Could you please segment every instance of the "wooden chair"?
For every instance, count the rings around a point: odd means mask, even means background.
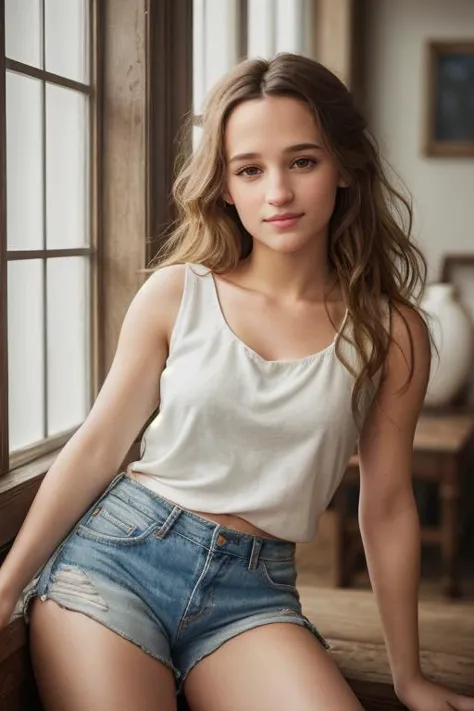
[[[413,461],[413,476],[415,480],[434,482],[437,487],[440,504],[440,521],[438,526],[422,526],[421,533],[422,543],[441,547],[443,565],[444,589],[447,598],[455,598],[461,595],[459,560],[460,537],[459,530],[463,475],[466,474],[467,453],[474,436],[474,415],[431,415],[423,414],[418,423],[414,440]],[[337,513],[337,585],[341,587],[350,587],[356,567],[357,557],[362,548],[357,518],[349,510],[348,491],[359,483],[359,465],[358,456],[354,455],[351,459],[343,480],[334,498],[334,507]]]

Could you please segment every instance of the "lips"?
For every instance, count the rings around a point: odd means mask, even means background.
[[[303,215],[303,213],[283,213],[280,215],[274,215],[266,220],[264,221],[273,227],[274,230],[283,231],[290,230],[294,228],[297,224],[299,220]]]
[[[302,216],[302,213],[284,213],[280,215],[274,215],[269,218],[268,218],[264,221],[268,222],[282,222],[287,221],[294,220]]]

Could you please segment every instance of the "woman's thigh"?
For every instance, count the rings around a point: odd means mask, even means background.
[[[171,711],[176,710],[175,683],[172,671],[144,652],[140,648],[86,615],[64,609],[51,600],[44,602],[36,600],[32,604],[30,627],[30,646],[34,672],[41,698],[46,711],[89,711],[94,708],[109,711]]]
[[[307,629],[299,625],[288,623],[276,623],[253,629],[229,640],[220,648],[197,664],[190,673],[185,683],[184,690],[192,711],[246,711],[257,708],[261,711],[287,711],[292,708],[301,711],[362,711],[362,707],[330,657]]]

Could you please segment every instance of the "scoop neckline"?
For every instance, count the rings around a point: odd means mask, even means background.
[[[299,358],[291,359],[270,360],[265,358],[246,343],[234,332],[227,320],[223,311],[220,300],[216,281],[213,273],[210,269],[207,274],[210,278],[212,283],[212,288],[216,307],[220,317],[221,323],[226,331],[236,343],[240,345],[244,350],[256,360],[266,365],[279,366],[287,366],[303,364],[318,360],[324,357],[334,350],[336,341],[343,329],[348,316],[348,308],[345,309],[344,315],[339,331],[338,329],[332,341],[323,349]]]

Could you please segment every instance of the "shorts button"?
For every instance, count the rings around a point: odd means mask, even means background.
[[[226,538],[222,535],[219,535],[217,539],[218,546],[219,545],[223,545],[227,542]]]

